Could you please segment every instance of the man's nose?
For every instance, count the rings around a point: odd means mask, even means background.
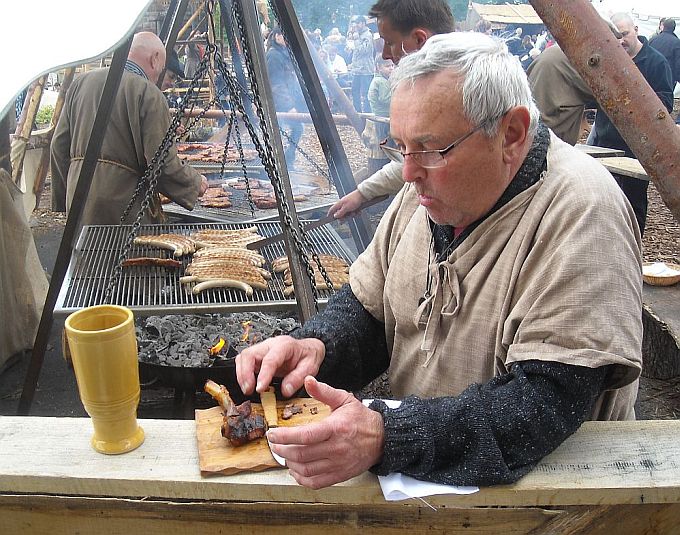
[[[402,171],[402,177],[405,182],[413,182],[424,179],[426,170],[416,162],[412,155],[406,155],[404,159]]]
[[[391,47],[389,46],[385,43],[383,46],[382,57],[385,60],[393,60],[393,58],[391,52]]]

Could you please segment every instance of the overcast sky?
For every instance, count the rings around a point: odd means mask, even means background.
[[[630,12],[634,17],[640,34],[649,37],[656,31],[660,17],[674,17],[680,24],[680,1],[676,0],[591,0],[594,7],[602,14],[607,17],[616,12]]]

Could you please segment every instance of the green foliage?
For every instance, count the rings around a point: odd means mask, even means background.
[[[45,124],[50,124],[54,111],[54,106],[50,105],[45,105],[40,107],[36,115],[35,123],[40,125]]]

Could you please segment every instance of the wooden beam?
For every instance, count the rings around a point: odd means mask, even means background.
[[[648,526],[654,526],[657,533],[672,533],[677,524],[680,504],[659,504],[554,508],[438,508],[434,510],[414,504],[351,505],[282,503],[272,504],[265,499],[258,503],[220,502],[185,502],[132,498],[98,498],[33,495],[16,496],[0,495],[0,512],[5,530],[14,535],[42,533],[58,534],[87,533],[165,535],[192,533],[251,533],[316,535],[321,531],[331,534],[364,533],[387,535],[400,533],[419,534],[443,533],[452,534],[481,534],[558,533],[562,535],[609,535],[614,529],[618,535],[645,533]]]
[[[211,500],[236,502],[309,503],[386,505],[376,477],[367,473],[342,484],[316,491],[299,486],[286,470],[279,469],[228,476],[201,477],[198,462],[195,422],[191,420],[139,420],[146,433],[145,443],[134,451],[118,456],[105,456],[94,451],[89,444],[92,428],[89,418],[61,418],[0,416],[0,493],[50,494],[68,496],[153,497],[174,500]],[[440,495],[426,498],[434,507],[548,507],[656,504],[680,503],[680,420],[658,421],[587,422],[556,450],[541,461],[536,468],[514,485],[487,487],[472,495]]]
[[[47,146],[41,149],[41,159],[33,184],[33,190],[36,200],[34,209],[38,207],[43,189],[50,162],[50,146],[55,128],[62,111],[66,93],[74,78],[75,68],[66,68],[64,78],[59,92],[50,124],[51,127],[49,132],[46,136]]]
[[[45,75],[34,81],[29,87],[23,109],[17,125],[12,145],[21,144],[18,148],[12,150],[13,154],[12,161],[12,178],[15,184],[19,184],[23,168],[25,154],[35,118],[38,112],[47,76]]]

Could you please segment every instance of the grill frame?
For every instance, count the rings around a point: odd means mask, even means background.
[[[198,295],[191,294],[189,286],[180,284],[179,280],[191,258],[191,254],[180,258],[183,264],[181,269],[144,266],[124,268],[112,302],[129,308],[139,315],[223,313],[258,311],[263,312],[290,310],[296,308],[296,300],[283,295],[283,280],[280,274],[273,274],[268,290],[254,290],[253,297],[247,297],[239,290],[225,288],[208,290]],[[54,310],[55,316],[65,316],[81,308],[102,304],[105,289],[131,226],[99,225],[88,225],[83,227],[72,253],[68,269],[60,290]],[[350,265],[356,258],[330,224],[307,233],[319,254],[332,254],[345,258]],[[176,223],[177,224],[142,225],[139,234],[177,233],[187,235],[202,229],[242,229],[253,225],[246,223]],[[264,247],[260,252],[266,258],[268,270],[274,258],[285,255],[283,240]],[[161,249],[134,245],[129,257],[146,256],[171,257],[170,252]],[[257,222],[258,231],[264,238],[281,232],[280,222]],[[326,289],[319,290],[319,305],[324,305],[332,293]]]

